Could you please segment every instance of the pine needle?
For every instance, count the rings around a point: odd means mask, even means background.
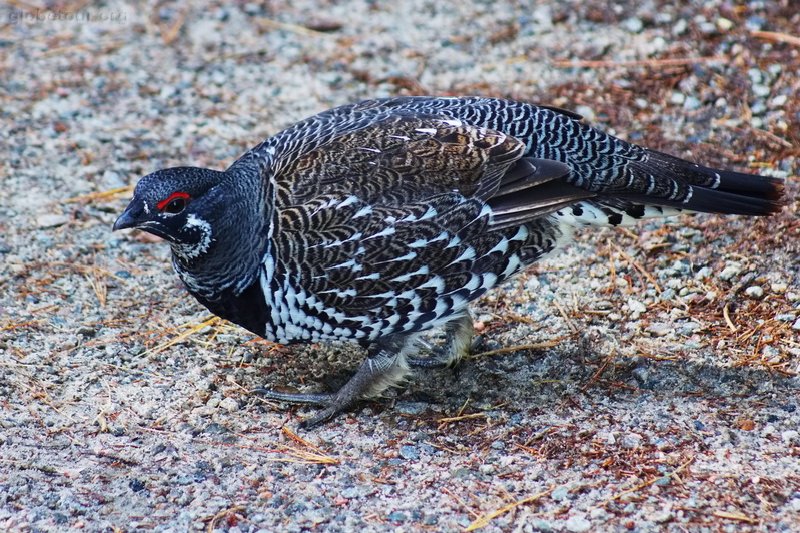
[[[318,37],[331,38],[329,34],[298,25],[294,24],[277,21],[266,17],[257,17],[253,19],[260,27],[267,29],[281,30],[290,32],[309,37]]]
[[[752,524],[758,523],[758,520],[747,516],[742,513],[738,512],[718,511],[714,511],[712,514],[717,517],[733,520],[745,522]]]
[[[142,355],[153,355],[161,352],[183,341],[207,327],[211,327],[217,325],[222,319],[216,316],[212,316],[201,322],[193,325],[191,325],[187,330],[171,339],[144,352]]]
[[[739,330],[732,321],[729,315],[729,303],[726,303],[723,309],[723,315],[727,325],[732,332],[735,333]]]
[[[704,57],[670,58],[637,60],[623,60],[619,61],[611,60],[574,60],[556,61],[551,64],[558,68],[602,68],[625,67],[664,67],[685,66],[703,63],[723,62],[729,60],[724,56],[706,56]]]
[[[774,42],[778,42],[800,46],[800,37],[779,32],[753,30],[751,33],[754,37]]]
[[[569,338],[569,336],[565,336],[540,343],[530,344],[516,345],[474,354],[469,357],[472,359],[477,358],[521,351],[526,351],[539,350],[553,347],[558,345],[565,339]]]
[[[638,491],[653,484],[657,481],[662,479],[675,477],[695,460],[694,456],[688,460],[673,471],[663,476],[655,477],[632,488],[621,492],[607,499],[595,506],[599,508],[604,506],[627,495]]]
[[[555,487],[552,487],[544,491],[528,497],[481,516],[470,524],[465,530],[465,532],[475,531],[488,525],[491,520],[508,512],[520,506],[534,502],[548,495],[553,491]]]
[[[104,191],[94,192],[79,196],[69,198],[61,202],[74,203],[85,203],[100,200],[106,200],[122,194],[129,194],[133,192],[134,186],[125,186]]]

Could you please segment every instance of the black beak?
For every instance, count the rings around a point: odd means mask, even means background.
[[[143,211],[141,204],[138,200],[133,199],[124,211],[115,222],[113,226],[112,231],[136,227],[141,222],[141,218]]]

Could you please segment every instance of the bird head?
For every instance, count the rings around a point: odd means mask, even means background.
[[[215,200],[214,187],[220,183],[225,173],[207,169],[191,167],[178,167],[160,170],[145,176],[137,183],[132,200],[113,225],[113,231],[129,228],[137,228],[170,241],[174,253],[180,258],[189,261],[195,259],[207,251],[212,242],[212,221],[216,220],[219,202]]]

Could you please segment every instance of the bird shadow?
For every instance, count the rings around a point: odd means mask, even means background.
[[[440,405],[449,410],[457,409],[469,400],[484,405],[506,405],[515,410],[551,410],[554,402],[577,394],[591,398],[600,395],[614,400],[627,401],[645,396],[656,399],[687,398],[722,399],[729,403],[768,396],[774,405],[790,412],[796,409],[800,392],[800,377],[760,368],[726,366],[721,362],[717,365],[711,356],[702,361],[690,360],[655,360],[642,357],[617,357],[609,361],[579,350],[548,350],[540,352],[520,352],[477,360],[468,360],[455,369],[416,372],[412,384],[400,397],[409,397]]]
[[[554,405],[575,400],[593,403],[602,401],[627,405],[634,401],[662,402],[679,398],[689,401],[723,400],[726,404],[747,403],[757,399],[768,406],[792,413],[796,408],[800,391],[800,377],[782,374],[773,370],[749,367],[733,367],[715,363],[713,354],[703,353],[703,359],[656,360],[643,357],[609,357],[599,354],[584,343],[567,343],[559,347],[476,358],[468,358],[455,367],[440,369],[415,369],[403,386],[387,392],[384,397],[363,403],[379,413],[418,414],[422,417],[460,412],[467,403],[478,409],[500,406],[507,412],[539,413],[552,411]],[[293,364],[282,366],[281,376],[272,376],[275,381],[290,385],[313,368],[313,391],[335,392],[346,383],[364,356],[361,350],[347,346],[314,347],[295,355]]]

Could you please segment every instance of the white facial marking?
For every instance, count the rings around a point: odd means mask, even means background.
[[[196,243],[190,244],[173,244],[172,247],[174,253],[184,259],[189,260],[195,259],[206,252],[207,252],[212,241],[212,232],[211,225],[207,222],[199,218],[196,215],[192,214],[187,217],[186,223],[184,226],[184,230],[190,230],[195,228],[199,228],[201,236],[200,240]]]

